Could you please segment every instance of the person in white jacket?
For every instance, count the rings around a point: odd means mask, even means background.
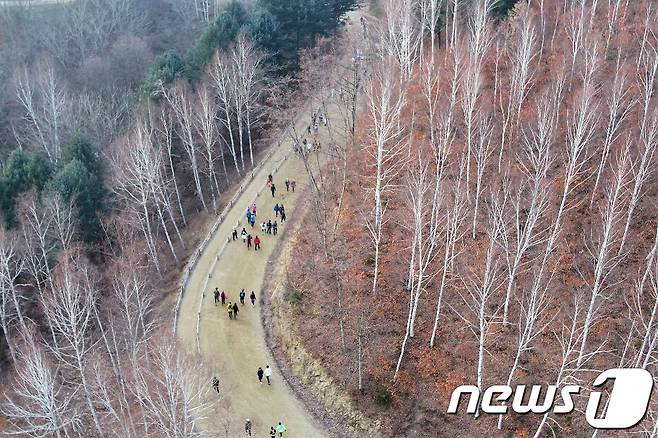
[[[265,378],[266,376],[267,384],[269,385],[271,384],[270,379],[270,378],[272,374],[272,370],[269,365],[266,365],[264,372]]]

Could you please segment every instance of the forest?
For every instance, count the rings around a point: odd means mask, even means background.
[[[282,124],[275,111],[289,104],[285,97],[295,86],[300,54],[319,38],[331,37],[342,27],[344,14],[356,7],[352,0],[322,2],[316,1],[76,0],[54,4],[0,2],[0,217],[0,433],[4,436],[62,437],[149,436],[191,437],[208,435],[197,425],[219,401],[208,399],[210,375],[201,360],[178,346],[171,328],[175,287],[185,262],[200,240],[200,232],[227,202],[242,177],[253,170]],[[299,9],[308,11],[303,16],[290,13]]]
[[[658,436],[658,404],[655,393],[641,422],[627,432],[592,430],[581,411],[600,371],[613,368],[641,368],[655,374],[658,353],[658,232],[655,163],[658,138],[658,8],[653,0],[164,0],[76,0],[53,2],[0,1],[0,283],[0,435],[37,437],[233,437],[244,432],[264,436],[273,424],[257,423],[262,414],[236,410],[259,402],[282,415],[298,409],[305,414],[282,419],[275,433],[297,438],[304,423],[328,436],[440,437]],[[579,409],[569,414],[446,414],[452,390],[467,383],[482,391],[493,385],[580,385],[585,389],[574,398]],[[251,207],[284,200],[289,217],[278,243],[263,234],[265,259],[214,232],[224,224],[224,212]],[[282,267],[283,284],[266,284],[239,317],[219,320],[213,266],[244,265],[243,259],[221,254],[228,245],[258,265],[247,274],[260,282]],[[332,379],[319,396],[297,381],[270,323],[276,294],[281,289],[298,350],[306,349]],[[251,382],[225,382],[231,373],[217,364],[232,352],[202,329],[233,324],[236,346],[256,345],[274,370],[272,389],[250,370]],[[196,338],[196,352],[176,330],[182,296],[203,285],[195,315],[183,315]],[[317,397],[345,394],[357,414],[318,409]],[[362,419],[378,427],[363,434],[333,425]],[[252,384],[260,393],[247,401],[230,397]],[[298,181],[298,193],[288,193],[288,176]],[[193,273],[206,282],[182,286]],[[276,174],[285,164],[302,174]],[[237,368],[251,366],[251,358],[237,358]],[[243,334],[249,322],[261,331]],[[277,151],[282,162],[268,161]],[[201,354],[209,345],[215,356]],[[599,389],[609,396],[612,384]]]
[[[311,180],[310,203],[293,251],[302,255],[287,273],[288,302],[293,307],[299,336],[363,412],[383,423],[383,436],[597,436],[582,414],[488,415],[445,414],[452,392],[458,385],[475,385],[482,391],[492,385],[581,385],[587,389],[575,398],[582,407],[600,370],[621,367],[644,368],[655,374],[658,295],[655,153],[658,142],[657,76],[658,70],[657,10],[653,1],[599,1],[541,0],[515,3],[501,19],[496,1],[387,0],[363,26],[368,49],[353,60],[351,80],[345,82],[340,123],[352,134],[327,144],[329,163],[323,168],[306,167]],[[655,396],[643,421],[624,435],[657,436]],[[304,161],[315,161],[311,152]]]

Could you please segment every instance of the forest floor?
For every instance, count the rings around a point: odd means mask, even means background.
[[[212,432],[233,437],[243,434],[245,418],[252,419],[254,436],[263,436],[281,420],[287,428],[286,437],[316,437],[327,436],[326,427],[313,417],[289,385],[285,382],[265,340],[265,331],[261,317],[261,294],[272,292],[262,288],[268,268],[279,261],[279,254],[274,252],[277,241],[288,225],[279,223],[279,237],[261,233],[259,223],[276,218],[273,209],[275,203],[283,203],[288,217],[292,218],[297,212],[297,204],[309,181],[301,159],[295,155],[285,158],[292,151],[293,141],[286,137],[271,147],[277,148],[244,190],[206,248],[192,272],[181,302],[177,330],[178,340],[192,352],[197,351],[197,315],[200,309],[199,334],[199,351],[203,361],[220,380],[220,392],[230,400],[230,409],[218,407],[201,427]],[[227,302],[239,301],[238,294],[243,287],[247,295],[244,306],[239,304],[240,310],[237,320],[229,320],[226,308],[215,304],[212,291],[216,287],[228,294]],[[260,236],[262,249],[257,251],[247,249],[240,239],[229,242],[215,263],[215,259],[238,222],[238,233],[244,226],[250,234]],[[311,119],[311,113],[318,110],[320,103],[312,101],[301,111],[295,122],[298,130],[305,130]],[[272,369],[272,385],[259,384],[256,370],[269,364]],[[257,207],[257,224],[253,229],[246,224],[245,211],[255,200]],[[272,197],[266,182],[269,173],[274,174],[274,182],[277,188],[276,196]],[[286,177],[297,182],[296,192],[287,192],[284,183]],[[252,289],[258,298],[254,308],[248,300]],[[352,14],[350,27],[355,28],[359,25],[358,15]],[[272,172],[280,165],[278,172]]]

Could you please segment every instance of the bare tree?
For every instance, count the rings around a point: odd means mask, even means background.
[[[443,298],[454,263],[459,253],[455,248],[456,243],[462,239],[468,230],[463,225],[466,220],[467,216],[466,202],[464,194],[460,190],[459,184],[453,189],[452,200],[452,206],[450,206],[446,215],[446,222],[444,230],[443,257],[441,272],[441,276],[433,327],[430,342],[430,347],[435,347],[436,335],[438,327]]]
[[[544,242],[543,234],[545,230],[540,227],[540,221],[545,215],[550,204],[550,195],[548,173],[554,160],[550,152],[550,143],[546,137],[545,129],[552,128],[540,126],[547,121],[542,118],[549,115],[540,110],[540,125],[537,130],[524,137],[524,153],[519,158],[519,166],[524,174],[524,179],[520,187],[511,197],[511,221],[506,220],[508,213],[497,205],[494,208],[502,224],[501,243],[506,257],[508,278],[503,313],[503,325],[508,324],[509,304],[516,278],[523,266],[532,260],[526,260],[527,252]],[[548,255],[542,262],[546,262]]]
[[[404,144],[401,138],[402,130],[400,123],[401,112],[405,102],[404,93],[395,77],[395,71],[390,60],[384,62],[380,69],[373,74],[367,93],[367,104],[372,120],[372,124],[369,128],[369,137],[373,145],[369,151],[374,159],[375,174],[374,189],[374,210],[372,214],[372,219],[367,220],[367,226],[374,250],[374,273],[372,291],[376,292],[378,278],[380,245],[382,240],[382,232],[385,221],[385,202],[387,194],[391,189],[391,181],[399,172],[404,162],[403,148]]]
[[[526,353],[534,350],[534,342],[538,337],[542,336],[554,318],[547,317],[546,314],[549,309],[549,296],[548,292],[552,275],[544,282],[540,277],[534,277],[531,286],[524,294],[520,301],[520,315],[518,326],[516,349],[513,362],[507,380],[506,385],[511,386],[513,380],[516,372],[519,368],[521,357]],[[498,419],[498,429],[502,428],[503,417],[501,414]]]
[[[480,114],[477,118],[477,142],[474,155],[476,166],[475,196],[473,208],[472,239],[476,239],[476,229],[480,196],[484,177],[488,161],[493,152],[491,145],[491,139],[493,128],[491,118],[485,115]]]
[[[49,347],[54,357],[77,374],[88,410],[96,430],[101,437],[104,433],[96,407],[93,402],[92,389],[87,376],[87,364],[90,354],[94,348],[95,343],[91,337],[91,327],[95,312],[95,289],[88,276],[87,269],[75,255],[64,254],[64,259],[53,274],[54,278],[51,290],[47,293],[43,294],[41,298],[48,324],[52,327],[58,341]]]
[[[444,1],[445,0],[421,0],[420,4],[421,16],[421,22],[423,30],[426,34],[429,34],[430,46],[430,63],[433,64],[435,59],[435,48],[438,37],[437,32],[440,32],[439,23],[441,16],[441,11]],[[421,38],[421,45],[423,44],[424,38]],[[422,47],[421,49],[421,55],[422,53]]]
[[[425,285],[430,282],[439,273],[429,269],[435,257],[441,242],[441,236],[443,217],[441,212],[444,208],[444,197],[441,191],[442,181],[439,176],[441,163],[437,160],[432,167],[422,159],[422,151],[419,150],[416,162],[409,170],[406,180],[407,198],[408,208],[414,217],[409,228],[412,236],[408,286],[410,297],[406,329],[397,363],[394,379],[396,378],[400,368],[408,339],[414,337],[414,329],[421,295],[425,292]],[[427,205],[431,206],[428,213]]]
[[[160,91],[165,97],[174,113],[177,123],[177,132],[189,159],[195,185],[197,197],[203,206],[204,210],[207,210],[202,187],[201,173],[197,155],[197,146],[194,136],[194,125],[193,121],[194,115],[194,109],[188,92],[182,84],[166,90],[162,85]]]
[[[148,365],[141,365],[136,370],[135,383],[132,388],[135,394],[143,403],[147,422],[161,434],[166,437],[177,438],[197,437],[206,436],[196,425],[209,414],[210,384],[210,378],[199,364],[183,356],[172,343],[165,341],[156,342],[157,346],[153,349]]]
[[[24,111],[22,134],[16,139],[20,143],[26,141],[39,147],[46,153],[51,162],[56,163],[60,159],[63,133],[62,119],[65,117],[65,113],[68,109],[67,94],[57,79],[54,67],[48,63],[40,63],[33,76],[25,69],[18,73],[16,80],[17,98]]]
[[[515,31],[513,46],[509,58],[512,72],[509,76],[509,86],[506,106],[503,102],[501,86],[500,107],[503,119],[497,169],[501,170],[502,159],[508,133],[508,129],[517,128],[522,106],[531,87],[534,74],[533,63],[538,56],[538,50],[536,46],[536,35],[533,21],[529,14],[529,9],[526,9],[524,17],[516,22],[520,28]]]
[[[217,131],[215,123],[215,116],[216,110],[213,96],[209,93],[208,89],[205,85],[201,85],[197,91],[197,101],[198,109],[194,115],[194,124],[198,133],[202,140],[204,156],[207,164],[206,172],[208,177],[213,205],[213,210],[217,212],[217,198],[221,193],[217,179],[215,168],[216,150]]]
[[[238,163],[237,148],[239,145],[242,165],[244,169],[244,162],[242,148],[242,144],[236,145],[236,141],[234,133],[233,117],[232,114],[235,109],[233,96],[234,84],[233,70],[229,59],[223,53],[217,52],[209,68],[209,75],[211,79],[219,100],[220,112],[219,118],[228,133],[229,138],[229,142],[225,142],[228,147],[234,162],[235,168],[239,177],[241,167]]]
[[[235,71],[235,79],[234,83],[236,98],[237,117],[239,128],[240,145],[243,143],[242,136],[243,129],[241,120],[244,119],[245,127],[249,148],[250,161],[253,169],[254,164],[252,130],[256,127],[261,116],[259,102],[264,84],[264,78],[263,65],[265,57],[244,34],[240,33],[231,49],[231,55]]]
[[[580,385],[579,373],[584,367],[593,362],[596,358],[605,352],[603,348],[605,344],[601,344],[591,351],[586,353],[579,359],[578,345],[582,343],[582,339],[583,331],[581,322],[582,314],[582,297],[575,296],[572,308],[570,320],[567,325],[563,323],[559,333],[554,331],[553,333],[560,347],[560,364],[557,370],[556,376],[553,381],[555,386],[560,389],[568,385]],[[545,427],[552,428],[553,424],[557,425],[557,421],[551,416],[553,412],[549,410],[543,416],[532,438],[540,438]],[[562,312],[568,312],[568,309],[562,309]]]
[[[14,236],[3,230],[0,230],[0,324],[11,355],[13,360],[16,361],[16,353],[12,334],[13,328],[17,323],[22,331],[26,331],[26,322],[23,314],[21,302],[22,296],[18,289],[19,285],[16,283],[23,270],[23,262],[22,257],[18,254]]]
[[[653,47],[641,52],[640,57],[642,69],[638,74],[638,80],[640,91],[640,103],[642,107],[642,119],[639,136],[641,148],[639,163],[633,170],[634,178],[633,187],[626,214],[624,229],[619,250],[620,255],[623,250],[626,240],[632,217],[643,190],[643,186],[653,170],[653,159],[658,141],[658,109],[651,110],[651,104],[655,91],[656,78],[658,74],[658,49]]]
[[[619,226],[623,215],[622,206],[622,197],[629,182],[630,160],[629,153],[631,141],[627,141],[626,146],[620,153],[608,188],[606,192],[606,204],[602,207],[601,218],[601,231],[593,246],[588,248],[591,256],[594,260],[594,272],[590,287],[591,294],[587,311],[583,325],[582,341],[578,358],[577,365],[581,365],[584,358],[590,329],[595,324],[600,306],[600,302],[610,284],[609,277],[614,268],[623,260],[622,256],[613,254],[613,247],[620,241]]]
[[[173,127],[170,113],[163,108],[160,114],[159,123],[155,123],[157,132],[161,142],[164,143],[169,165],[169,170],[171,173],[171,180],[174,187],[178,208],[184,225],[188,225],[186,219],[181,200],[181,197],[176,175],[175,167],[173,161],[174,156],[173,149]],[[222,155],[222,163],[223,161],[223,153]]]
[[[635,282],[633,292],[629,306],[633,316],[633,327],[638,326],[637,331],[642,340],[639,348],[637,351],[633,366],[646,368],[653,359],[656,343],[658,339],[658,327],[655,326],[658,319],[658,260],[655,255],[658,250],[658,227],[653,245],[646,258],[646,266],[640,278]],[[648,288],[653,303],[649,312],[645,312],[645,304],[647,300],[646,292]]]
[[[409,78],[412,72],[415,62],[419,55],[419,51],[422,35],[421,25],[418,21],[417,16],[417,2],[413,0],[387,0],[384,5],[385,12],[385,23],[382,23],[383,29],[380,30],[380,46],[383,51],[382,55],[384,59],[389,58],[395,60],[399,68],[400,79],[403,81]]]
[[[621,134],[620,129],[636,102],[632,97],[630,85],[627,81],[627,76],[621,69],[621,53],[619,53],[617,59],[614,81],[609,95],[606,100],[608,112],[608,119],[606,129],[605,138],[602,147],[601,156],[598,168],[590,202],[591,207],[600,181],[601,175],[605,167],[612,146]]]
[[[495,217],[491,215],[487,231],[489,242],[481,269],[481,273],[471,272],[471,274],[461,279],[468,293],[458,293],[465,307],[465,312],[459,312],[456,306],[451,306],[452,309],[462,321],[464,321],[477,340],[478,347],[477,376],[477,387],[481,390],[483,386],[485,365],[486,342],[491,326],[499,320],[498,314],[501,306],[491,303],[492,298],[502,284],[499,280],[500,272],[496,242],[500,234],[500,225]]]
[[[73,398],[74,394],[65,387],[63,379],[57,367],[51,363],[45,352],[32,337],[30,333],[26,332],[24,341],[17,352],[16,365],[16,375],[12,389],[0,406],[0,411],[5,419],[12,425],[14,433],[32,437],[46,437],[55,436],[59,438],[73,436],[80,428],[80,419],[74,408]],[[36,327],[29,327],[34,332]]]

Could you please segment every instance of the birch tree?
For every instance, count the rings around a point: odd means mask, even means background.
[[[234,84],[233,70],[229,59],[224,54],[217,52],[209,68],[209,75],[212,81],[213,86],[217,94],[220,108],[219,117],[220,121],[227,131],[229,139],[226,143],[232,156],[237,174],[240,176],[242,167],[238,163],[237,150],[239,146],[242,165],[244,162],[243,157],[242,144],[236,144],[234,132],[233,113],[235,109],[233,96]]]
[[[616,141],[621,133],[620,129],[626,119],[631,113],[631,111],[636,102],[631,93],[630,85],[627,79],[627,75],[621,70],[621,53],[619,53],[617,59],[614,80],[610,94],[606,97],[607,111],[608,118],[606,127],[605,138],[603,142],[600,159],[590,202],[590,207],[592,206],[596,192],[612,146]]]
[[[252,134],[253,130],[258,124],[261,117],[259,102],[264,84],[263,64],[266,58],[244,34],[240,32],[231,50],[231,54],[235,71],[236,105],[240,110],[237,117],[239,123],[243,117],[248,143],[251,166],[254,167],[253,142]],[[240,142],[242,145],[242,129],[240,129]]]
[[[553,383],[560,392],[563,387],[570,385],[580,385],[584,382],[580,380],[580,372],[587,366],[596,360],[596,358],[607,352],[604,348],[605,344],[600,344],[596,347],[579,358],[578,345],[582,344],[583,335],[582,314],[582,297],[576,295],[570,310],[562,308],[562,312],[568,312],[569,318],[566,324],[563,323],[560,330],[552,332],[560,348],[560,361]],[[555,418],[552,417],[553,413],[550,409],[542,417],[532,438],[539,438],[546,427],[552,430],[554,425],[559,426]]]
[[[627,142],[626,146],[617,159],[617,164],[606,192],[606,202],[602,209],[601,216],[601,230],[592,247],[588,247],[591,256],[594,260],[594,269],[593,278],[590,284],[590,297],[583,325],[582,341],[576,365],[581,365],[586,352],[588,337],[591,327],[595,324],[600,307],[600,302],[610,284],[610,275],[616,266],[624,259],[620,256],[613,253],[613,248],[620,240],[619,227],[622,216],[622,197],[628,183],[628,175],[630,168],[630,159],[629,154],[630,142]]]
[[[15,368],[16,374],[11,390],[0,404],[0,411],[5,419],[11,424],[14,433],[34,437],[47,437],[54,436],[58,438],[74,436],[81,432],[80,418],[75,410],[73,395],[66,387],[58,367],[54,365],[40,345],[33,339],[29,333],[24,333],[25,339],[20,348],[18,348]],[[35,331],[36,327],[30,327],[31,331]]]
[[[652,48],[642,51],[640,56],[642,69],[638,74],[638,83],[640,90],[640,104],[642,108],[642,119],[639,136],[640,142],[640,156],[638,165],[634,167],[633,172],[634,179],[633,188],[628,205],[622,238],[619,250],[620,255],[623,250],[634,211],[642,194],[644,184],[653,170],[653,159],[658,141],[658,109],[651,110],[658,70],[658,49]]]
[[[170,438],[197,437],[206,436],[203,432],[199,430],[198,423],[206,418],[209,413],[210,385],[210,378],[199,365],[186,358],[169,342],[160,341],[153,350],[148,365],[141,365],[136,369],[135,383],[132,389],[136,397],[141,400],[145,410],[145,421],[163,436]]]
[[[46,154],[51,162],[57,163],[60,157],[63,138],[63,121],[67,107],[67,93],[58,81],[52,64],[42,63],[36,68],[36,72],[33,76],[25,69],[17,74],[16,85],[17,98],[23,109],[23,134],[17,139],[20,144],[24,140],[41,148]]]
[[[503,101],[501,88],[500,107],[503,120],[501,130],[500,150],[498,156],[498,168],[501,172],[502,159],[509,130],[515,129],[518,124],[522,106],[531,87],[534,74],[533,63],[538,57],[537,41],[534,24],[529,14],[530,9],[526,8],[525,14],[520,21],[513,37],[513,47],[509,56],[509,63],[512,69],[509,79],[508,95],[506,105]]]
[[[64,261],[58,266],[51,290],[42,296],[41,301],[44,308],[47,322],[52,327],[58,341],[49,347],[54,357],[64,365],[77,374],[87,407],[97,433],[102,436],[104,432],[100,422],[100,417],[92,398],[92,389],[87,376],[87,365],[90,355],[94,349],[95,343],[91,336],[92,323],[95,312],[95,290],[89,279],[86,269],[76,258],[70,258],[67,254]]]
[[[504,252],[507,265],[507,284],[503,310],[503,325],[508,325],[509,305],[516,278],[524,265],[533,261],[526,259],[528,252],[545,241],[544,234],[546,230],[541,227],[541,221],[545,216],[550,205],[550,188],[548,174],[554,161],[551,152],[550,135],[545,131],[553,128],[542,124],[550,122],[542,118],[551,116],[543,112],[544,108],[540,113],[540,121],[538,129],[533,131],[524,137],[524,146],[523,153],[519,158],[519,167],[523,173],[524,177],[520,184],[522,186],[511,195],[511,211],[509,215],[499,204],[494,207],[502,226],[500,241]],[[541,263],[546,263],[547,255]],[[511,216],[511,221],[507,220]]]
[[[453,187],[452,201],[452,205],[446,214],[446,223],[443,232],[444,236],[443,245],[443,257],[441,269],[441,276],[433,327],[430,342],[430,347],[434,347],[436,340],[436,333],[438,328],[444,292],[448,284],[449,277],[459,252],[455,250],[456,243],[462,239],[468,230],[463,225],[467,217],[467,212],[465,194],[461,193],[459,185]]]
[[[161,142],[164,143],[168,161],[169,169],[171,173],[171,178],[174,188],[179,212],[184,225],[187,225],[187,222],[184,210],[182,205],[180,191],[177,180],[177,177],[173,160],[174,159],[173,144],[173,127],[170,113],[163,108],[160,114],[159,123],[154,124],[157,126],[156,131]],[[223,162],[223,153],[222,155],[222,164]]]
[[[374,161],[375,174],[374,189],[374,210],[366,225],[374,248],[374,272],[372,288],[373,295],[376,291],[378,278],[380,245],[382,240],[382,232],[385,221],[385,203],[386,197],[391,188],[391,181],[398,173],[403,163],[403,156],[402,151],[404,143],[401,138],[402,130],[400,123],[400,116],[405,103],[404,94],[400,84],[395,77],[395,71],[390,61],[385,61],[380,69],[374,74],[367,91],[367,106],[373,123],[369,128],[368,133],[372,146],[369,151]]]
[[[438,273],[429,269],[430,265],[434,260],[441,241],[441,236],[443,217],[440,211],[444,209],[441,187],[442,182],[439,177],[440,167],[440,162],[435,162],[431,169],[423,159],[419,150],[416,164],[410,168],[406,180],[408,210],[412,213],[413,218],[410,231],[412,237],[408,287],[410,295],[409,302],[409,310],[405,332],[394,376],[396,378],[402,363],[406,345],[409,338],[413,338],[416,319],[421,296],[425,291],[425,285],[430,282]]]
[[[14,337],[12,333],[15,326],[18,325],[20,330],[25,331],[26,327],[26,323],[22,309],[22,296],[18,289],[17,281],[22,272],[23,266],[23,261],[17,250],[14,237],[4,230],[0,230],[0,324],[12,358],[15,362],[17,358]]]
[[[217,198],[221,192],[219,186],[215,169],[217,132],[215,122],[215,116],[216,110],[214,100],[205,85],[201,85],[197,91],[197,98],[198,108],[194,115],[194,124],[203,144],[204,157],[207,164],[206,172],[209,183],[212,201],[214,211],[217,212]]]
[[[477,123],[477,142],[474,155],[476,166],[475,194],[473,210],[472,233],[472,238],[476,239],[476,229],[480,197],[484,177],[488,162],[493,152],[491,145],[491,138],[493,130],[493,126],[490,118],[485,115],[479,115]]]
[[[197,197],[206,211],[207,209],[203,192],[200,169],[197,151],[197,146],[194,136],[194,124],[193,122],[194,112],[191,100],[189,94],[182,85],[166,90],[163,86],[160,91],[165,97],[169,104],[175,116],[177,123],[177,132],[186,153],[189,159],[195,185]]]
[[[500,237],[500,225],[491,215],[487,232],[489,240],[483,262],[480,273],[471,270],[470,274],[461,279],[466,290],[465,294],[460,291],[459,295],[464,306],[464,311],[460,312],[456,306],[451,306],[452,309],[468,328],[477,340],[478,350],[478,356],[476,372],[477,376],[477,386],[481,391],[483,387],[485,364],[486,342],[492,325],[498,321],[500,306],[490,301],[501,286],[499,279],[500,275],[500,270],[496,240]]]

